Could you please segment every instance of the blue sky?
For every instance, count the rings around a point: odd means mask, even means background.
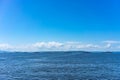
[[[120,4],[119,6],[120,1],[118,0],[0,0],[0,43],[3,44],[21,45],[22,44],[26,45],[27,44],[33,44],[39,42],[48,42],[46,43],[53,42],[58,42],[65,43],[69,41],[74,42],[81,42],[84,44],[99,44],[103,45],[104,41],[116,41],[115,45],[116,43],[119,47],[119,43],[120,37],[119,38],[120,30]],[[116,50],[114,47],[112,50]]]

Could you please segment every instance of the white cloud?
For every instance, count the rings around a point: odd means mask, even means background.
[[[0,50],[8,50],[13,49],[11,48],[13,47],[8,44],[0,44]]]
[[[55,41],[51,42],[40,42],[33,44],[33,48],[34,47],[41,49],[46,49],[50,50],[48,49],[53,50],[78,50],[83,49],[96,48],[101,48],[97,45],[89,44],[83,44],[80,42],[62,42],[64,43],[58,42],[53,42]]]
[[[57,42],[51,41],[53,42],[38,42],[34,44],[33,43],[33,47],[42,48],[58,48],[62,46],[63,44],[64,43]]]
[[[116,45],[120,44],[120,41],[108,40],[107,41],[103,41],[103,43],[107,43],[106,44],[105,48],[112,48],[114,46],[112,45],[118,44]]]
[[[117,47],[118,49],[120,45],[117,45],[120,44],[120,42],[118,41],[103,41],[104,44],[98,44],[100,45],[95,44],[91,44],[87,43],[86,45],[84,42],[84,44],[81,42],[58,42],[52,41],[50,42],[37,42],[32,44],[16,45],[17,46],[12,45],[12,46],[8,44],[0,44],[0,50],[4,50],[15,51],[57,51],[72,50],[89,50],[87,51],[92,50],[108,50],[113,48],[114,50],[114,44],[117,44],[116,49]]]

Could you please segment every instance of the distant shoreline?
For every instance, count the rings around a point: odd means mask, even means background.
[[[45,53],[43,52],[47,53],[45,52],[50,53],[54,53],[54,52],[58,53],[63,52],[67,53],[72,52],[76,52],[89,53],[111,53],[120,52],[120,51],[32,51],[34,52],[30,51],[32,52],[29,51],[0,51],[0,53],[6,53],[4,52],[9,53],[10,52],[10,53],[14,52],[15,53]]]

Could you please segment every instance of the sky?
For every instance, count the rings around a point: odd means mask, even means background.
[[[118,0],[0,0],[0,50],[11,50],[16,51],[14,50],[21,51],[31,51],[52,50],[98,50],[107,51],[111,50],[112,51],[117,50],[117,52],[120,48],[120,36],[119,38],[120,30],[120,1]]]

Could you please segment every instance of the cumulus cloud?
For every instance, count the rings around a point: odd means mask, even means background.
[[[38,42],[34,44],[33,43],[33,47],[44,48],[58,48],[62,46],[63,44],[64,43],[57,42],[51,41],[53,42]]]
[[[35,47],[41,49],[46,49],[50,50],[48,49],[53,50],[78,50],[83,49],[96,48],[101,48],[97,45],[91,44],[83,44],[80,42],[62,42],[64,43],[60,42],[56,42],[52,41],[54,42],[38,42],[34,44],[33,43],[33,47]]]
[[[101,42],[105,44],[98,44],[100,45],[88,43],[87,44],[80,42],[70,42],[72,41],[68,42],[58,42],[54,41],[48,42],[37,42],[32,44],[28,44],[16,45],[17,46],[12,45],[12,46],[8,44],[0,44],[0,50],[4,50],[15,51],[57,51],[72,50],[89,50],[87,51],[92,50],[99,50],[112,49],[116,43],[118,46],[115,48],[120,48],[118,44],[120,44],[120,41],[112,41],[108,40],[110,41],[105,41]]]
[[[12,46],[8,44],[0,44],[0,50],[8,50],[12,49]]]

